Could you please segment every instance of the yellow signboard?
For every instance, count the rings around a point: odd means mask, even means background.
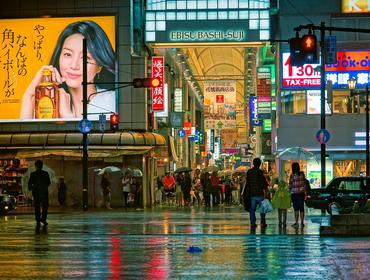
[[[369,13],[370,11],[370,0],[342,0],[342,13]]]
[[[80,120],[82,116],[82,39],[86,38],[88,53],[88,83],[114,82],[116,74],[115,35],[116,29],[114,16],[97,16],[92,17],[37,18],[23,19],[4,19],[0,20],[1,39],[0,44],[0,121],[35,121],[55,119],[74,120]],[[89,103],[88,107],[89,119],[98,119],[98,112],[115,112],[116,104],[115,91],[105,90],[94,84],[89,84],[88,89]],[[114,84],[104,87],[113,88]],[[49,112],[43,115],[39,112]]]

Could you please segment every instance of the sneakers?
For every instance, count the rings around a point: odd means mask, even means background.
[[[293,225],[292,223],[292,227],[297,228],[299,227],[298,223],[294,223]]]

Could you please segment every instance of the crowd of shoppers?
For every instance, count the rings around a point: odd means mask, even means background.
[[[256,228],[257,224],[256,211],[261,207],[261,203],[266,199],[271,201],[278,214],[279,227],[287,227],[287,213],[289,208],[293,205],[295,222],[291,225],[296,228],[305,226],[304,221],[304,202],[309,186],[304,173],[300,170],[299,163],[295,162],[292,165],[292,172],[288,183],[277,178],[271,178],[268,173],[261,168],[261,161],[258,157],[253,160],[253,166],[245,173],[234,173],[219,175],[217,171],[207,172],[203,172],[199,169],[194,170],[194,174],[190,171],[181,172],[172,174],[168,172],[160,178],[157,178],[157,185],[156,204],[168,205],[168,197],[174,198],[172,205],[182,206],[197,205],[195,206],[215,207],[222,205],[228,206],[244,204],[244,208],[249,212],[251,228]],[[263,229],[267,227],[266,218],[266,214],[260,211],[260,227]]]

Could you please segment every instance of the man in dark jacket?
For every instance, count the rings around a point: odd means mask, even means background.
[[[267,193],[268,184],[262,170],[260,169],[261,161],[259,158],[253,158],[253,167],[248,170],[247,174],[246,183],[243,195],[245,196],[249,196],[251,200],[250,211],[250,226],[255,229],[256,226],[256,216],[255,214],[257,206],[260,204],[265,197]],[[267,226],[265,217],[266,213],[261,213],[261,228],[265,228]]]
[[[28,187],[31,192],[32,190],[33,199],[34,197],[35,219],[38,227],[41,221],[45,225],[47,225],[48,202],[49,202],[48,192],[48,188],[51,183],[49,175],[46,171],[42,170],[43,166],[43,163],[40,159],[35,162],[36,171],[32,172],[28,183]],[[42,206],[42,215],[40,214],[41,210]]]

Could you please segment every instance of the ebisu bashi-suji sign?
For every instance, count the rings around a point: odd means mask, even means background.
[[[325,64],[326,80],[332,80],[333,88],[337,89],[342,88],[348,88],[348,79],[352,78],[356,79],[358,88],[363,87],[370,82],[370,51],[337,51],[337,63],[333,64]],[[301,66],[292,66],[290,62],[290,53],[282,53],[282,88],[289,89],[316,89],[320,88],[320,73],[319,68],[320,64],[305,64]]]
[[[145,23],[145,40],[147,43],[160,44],[166,44],[177,43],[186,44],[212,42],[212,43],[253,42],[270,39],[270,27],[271,23],[270,14],[270,1],[262,0],[256,0],[250,1],[246,0],[232,1],[223,0],[203,1],[168,1],[146,0]]]
[[[164,57],[162,56],[155,56],[153,57],[152,58],[152,78],[158,78],[160,81],[160,86],[152,88],[152,110],[155,111],[163,111],[164,109]]]

